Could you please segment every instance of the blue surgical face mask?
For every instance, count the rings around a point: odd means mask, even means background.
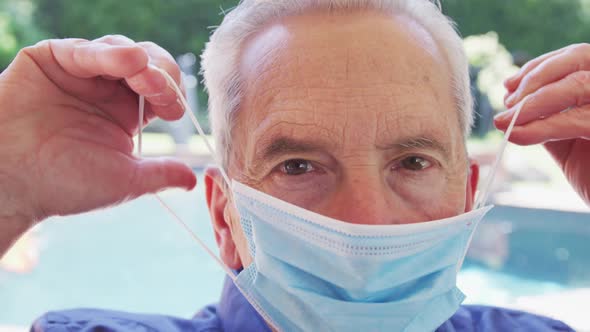
[[[456,286],[456,278],[477,225],[491,208],[483,206],[506,144],[525,98],[518,108],[507,131],[499,153],[472,211],[455,217],[415,224],[399,225],[383,225],[351,224],[320,215],[285,202],[235,181],[231,183],[233,198],[253,261],[236,276],[160,198],[160,201],[210,255],[222,266],[241,292],[270,325],[280,331],[432,331],[454,314],[465,297]],[[161,71],[178,95],[179,100],[202,136],[203,132],[176,83],[166,72]],[[143,97],[140,97],[140,121],[143,120]],[[221,167],[224,180],[230,185],[230,179]],[[213,154],[212,149],[204,136],[206,145]]]
[[[253,262],[237,275],[236,284],[253,305],[265,312],[265,319],[282,331],[432,331],[449,318],[458,308],[465,297],[456,286],[457,271],[472,233],[490,207],[481,208],[456,217],[424,223],[401,225],[366,225],[346,223],[317,214],[290,204],[234,181],[233,194]]]

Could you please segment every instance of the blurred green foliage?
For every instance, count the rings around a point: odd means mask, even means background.
[[[513,52],[518,51],[530,57],[534,57],[552,50],[560,48],[570,44],[590,41],[590,0],[443,0],[442,4],[444,12],[456,21],[459,29],[463,36],[483,34],[494,30],[499,36],[499,42]]]
[[[222,18],[222,8],[229,8],[234,5],[236,1],[218,0],[102,0],[84,1],[62,0],[31,0],[37,7],[35,18],[38,24],[43,30],[48,31],[57,38],[78,37],[92,39],[109,34],[123,34],[136,41],[150,40],[156,42],[173,54],[179,54],[189,52],[199,52],[208,38],[212,26],[218,25]]]
[[[0,72],[9,64],[20,48],[35,43],[40,40],[46,38],[48,35],[38,28],[33,21],[34,5],[31,1],[15,0],[0,0]]]

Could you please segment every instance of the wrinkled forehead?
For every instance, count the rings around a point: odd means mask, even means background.
[[[343,121],[341,116],[344,109],[349,113],[359,112],[360,119],[371,113],[376,114],[378,132],[397,132],[401,135],[410,135],[413,130],[423,130],[438,131],[449,140],[461,139],[457,108],[454,101],[448,64],[432,38],[424,29],[409,19],[402,17],[391,17],[372,12],[361,12],[353,14],[337,14],[317,13],[284,19],[269,25],[245,43],[241,59],[240,72],[245,90],[243,104],[239,111],[240,125],[253,127],[276,118],[276,123],[285,122],[284,115],[286,110],[294,111],[287,115],[292,123],[303,122],[324,122]],[[453,130],[449,131],[448,124],[453,124]],[[367,126],[358,126],[366,132]]]
[[[448,66],[444,56],[428,32],[409,18],[401,17],[392,17],[373,12],[356,12],[352,13],[315,13],[287,18],[269,25],[245,43],[243,50],[240,69],[242,76],[250,84],[266,83],[271,86],[276,85],[275,79],[292,83],[299,83],[304,79],[308,85],[318,85],[329,87],[357,87],[391,83],[422,84],[425,78],[446,81],[446,88],[450,89]],[[257,85],[246,85],[250,88],[265,87]]]

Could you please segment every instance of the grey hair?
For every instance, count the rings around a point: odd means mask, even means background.
[[[468,69],[468,61],[463,48],[462,41],[452,21],[442,13],[439,1],[429,0],[243,0],[226,15],[222,23],[213,33],[203,52],[201,66],[205,86],[209,94],[209,115],[211,128],[216,146],[216,159],[224,168],[228,167],[231,145],[231,138],[235,115],[239,107],[243,93],[243,87],[238,68],[241,48],[244,41],[271,22],[281,18],[299,15],[309,11],[320,10],[334,11],[373,10],[394,16],[404,16],[413,20],[428,32],[442,51],[450,68],[453,91],[459,114],[459,121],[465,138],[469,135],[473,121],[473,106]]]

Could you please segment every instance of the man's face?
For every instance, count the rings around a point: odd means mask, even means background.
[[[472,187],[477,183],[477,169],[472,167],[475,174],[470,177],[468,164],[447,62],[427,32],[408,19],[387,17],[373,12],[332,15],[321,13],[290,18],[270,25],[247,41],[242,51],[240,68],[245,96],[236,116],[229,167],[230,177],[271,195],[314,212],[346,222],[364,224],[399,224],[420,222],[454,216],[471,209]],[[209,200],[213,218],[225,219],[214,223],[222,257],[230,267],[237,268],[248,265],[250,261],[245,240],[234,208],[229,193],[219,189]],[[215,181],[207,181],[209,187]]]

